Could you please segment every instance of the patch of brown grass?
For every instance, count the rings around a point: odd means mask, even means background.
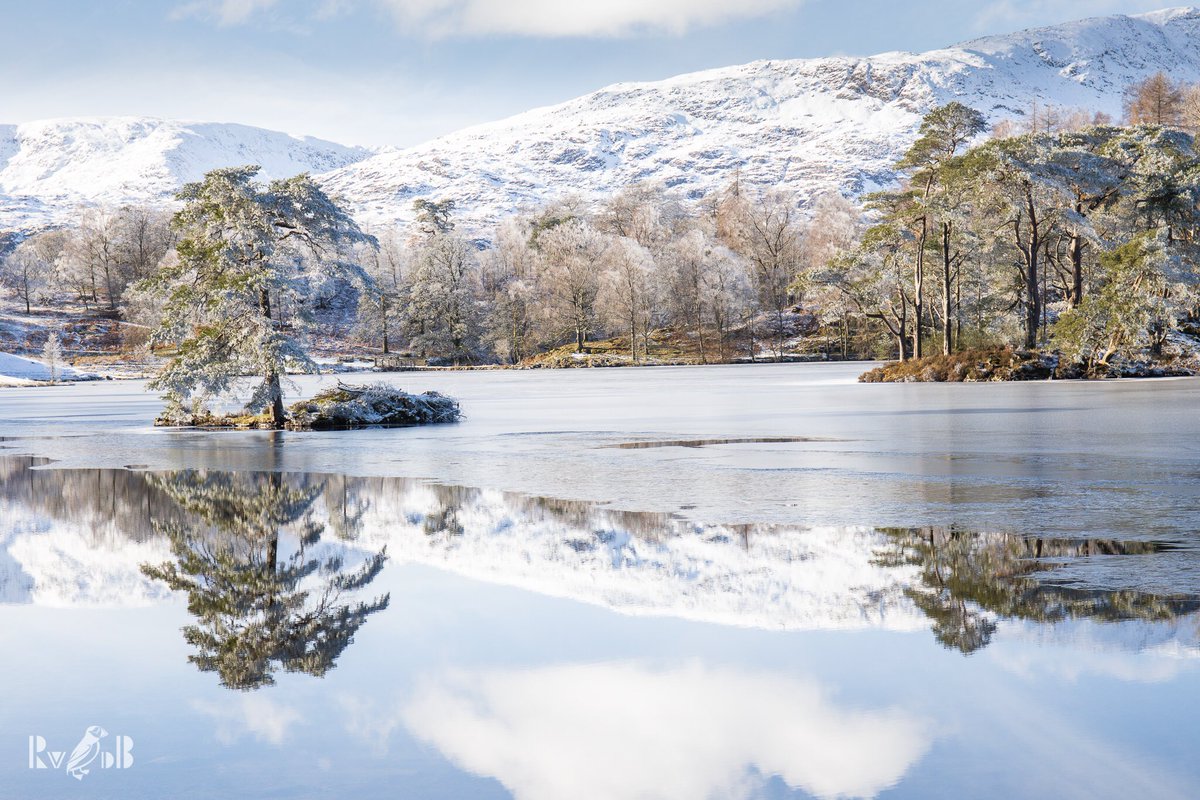
[[[950,355],[937,355],[886,364],[865,373],[858,378],[862,382],[975,382],[1049,379],[1054,373],[1053,361],[1035,352],[1014,350],[1009,348],[967,349]]]

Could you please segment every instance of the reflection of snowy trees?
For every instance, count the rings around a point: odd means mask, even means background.
[[[174,499],[188,516],[188,522],[164,525],[162,531],[171,541],[176,561],[142,567],[145,574],[188,594],[188,609],[197,622],[184,628],[185,639],[197,650],[189,659],[204,671],[217,671],[224,686],[249,690],[272,683],[275,669],[321,676],[331,669],[369,615],[388,607],[387,594],[368,601],[347,601],[342,598],[368,585],[379,573],[387,556],[382,551],[357,566],[346,566],[339,554],[314,555],[326,527],[311,515],[311,506],[320,494],[320,486],[293,487],[278,473],[252,474],[187,472],[148,476],[148,481]],[[286,529],[294,536],[296,551],[280,553],[281,535]]]
[[[158,583],[187,593],[196,621],[187,634],[202,668],[216,670],[230,686],[266,684],[277,669],[321,673],[331,668],[368,615],[386,606],[387,598],[352,599],[379,574],[384,543],[395,557],[630,612],[676,615],[719,623],[793,629],[880,627],[915,630],[929,623],[939,642],[968,654],[987,646],[1004,618],[1048,625],[1067,620],[1163,622],[1200,612],[1200,594],[1188,577],[1194,555],[1157,542],[1049,539],[945,529],[808,529],[777,525],[702,525],[673,514],[625,512],[592,502],[521,495],[399,478],[302,474],[33,469],[37,459],[0,456],[0,502],[51,519],[50,533],[20,533],[25,538],[83,529],[85,549],[116,553],[126,540],[169,543],[174,560],[148,569]],[[32,596],[40,575],[92,587],[127,586],[139,578],[136,561],[164,559],[151,549],[130,560],[81,558],[69,550],[30,569],[15,559],[1,576],[14,598]],[[88,596],[118,603],[110,588]],[[1148,574],[1157,582],[1152,588],[1137,584]],[[51,539],[39,551],[57,554]]]
[[[1052,539],[1001,534],[982,534],[947,528],[884,529],[890,543],[878,556],[884,566],[914,565],[920,568],[920,584],[907,588],[906,594],[931,621],[936,638],[948,647],[970,653],[987,646],[996,630],[996,617],[1051,623],[1063,620],[1089,618],[1101,621],[1139,620],[1162,621],[1200,610],[1200,598],[1193,592],[1166,595],[1128,589],[1105,589],[1058,585],[1051,582],[1055,569],[1065,563],[1089,557],[1153,555],[1166,549],[1160,542]]]
[[[158,536],[152,521],[179,521],[181,517],[177,505],[158,488],[148,483],[146,473],[128,470],[99,469],[73,470],[33,468],[50,464],[49,460],[20,456],[0,457],[0,498],[34,510],[53,519],[71,523],[87,530],[94,542],[128,539],[143,541]]]

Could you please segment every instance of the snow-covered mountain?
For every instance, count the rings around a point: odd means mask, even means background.
[[[195,180],[217,166],[260,164],[266,178],[289,177],[301,172],[325,172],[346,166],[370,155],[368,151],[308,137],[298,138],[282,133],[236,124],[198,123],[131,117],[44,120],[17,125],[0,125],[0,230],[58,218],[73,211],[80,203],[166,203],[183,183]]]
[[[215,166],[258,161],[271,176],[309,170],[350,203],[363,221],[377,223],[408,220],[415,197],[455,198],[464,228],[484,234],[502,216],[570,193],[599,196],[636,181],[657,181],[688,198],[700,198],[727,184],[737,174],[745,182],[793,189],[808,197],[830,189],[855,194],[890,182],[892,164],[913,139],[922,114],[934,105],[956,99],[984,111],[993,121],[1023,116],[1036,104],[1102,111],[1119,117],[1124,87],[1161,69],[1177,79],[1200,82],[1200,8],[1181,8],[1134,16],[1111,16],[980,39],[933,52],[758,62],[686,75],[659,82],[618,84],[570,101],[468,129],[413,147],[374,153],[242,126],[189,124],[139,119],[53,121],[0,128],[0,229],[16,227],[24,221],[59,216],[79,201],[165,200],[179,184]]]
[[[603,194],[635,181],[658,181],[693,199],[725,186],[737,174],[744,181],[793,189],[810,196],[830,189],[854,195],[892,181],[891,165],[914,140],[921,116],[935,105],[957,99],[986,113],[992,121],[1023,116],[1035,103],[1102,111],[1119,118],[1124,87],[1161,69],[1181,80],[1200,81],[1200,9],[1184,8],[1137,16],[1112,16],[982,39],[923,54],[889,53],[876,56],[767,61],[685,75],[660,82],[618,84],[568,102],[466,130],[408,149],[384,152],[325,176],[327,185],[353,202],[364,219],[407,220],[414,197],[456,198],[469,223],[486,226],[504,214],[566,193]]]

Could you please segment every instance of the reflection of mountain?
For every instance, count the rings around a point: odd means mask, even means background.
[[[241,485],[254,489],[238,501],[220,494],[198,501],[188,481],[202,475],[210,489],[228,473],[182,473],[162,476],[126,471],[31,470],[31,459],[1,458],[0,596],[7,602],[110,603],[163,596],[163,591],[139,573],[136,565],[188,553],[195,543],[154,533],[182,529],[225,533],[267,512],[253,505],[269,485],[307,499],[274,521],[289,532],[277,554],[277,570],[284,558],[341,559],[350,564],[368,564],[385,548],[393,561],[428,564],[466,576],[601,605],[626,613],[668,615],[716,623],[791,630],[873,628],[912,630],[931,627],[943,644],[968,652],[987,645],[1004,619],[1058,631],[1069,621],[1127,622],[1139,630],[1155,629],[1155,648],[1164,635],[1192,654],[1200,654],[1196,624],[1174,624],[1200,618],[1196,549],[1142,542],[1052,540],[945,530],[806,529],[763,525],[701,525],[669,515],[617,512],[598,505],[390,478],[238,473]],[[49,593],[46,586],[87,586],[86,591]],[[306,544],[308,529],[324,529],[329,535]],[[1112,641],[1133,642],[1137,637],[1127,632]]]
[[[24,457],[0,456],[0,603],[33,603],[46,606],[122,606],[143,605],[161,600],[169,593],[144,579],[137,567],[139,561],[164,557],[168,551],[166,543],[154,534],[150,519],[177,516],[177,509],[146,485],[145,475],[121,470],[88,470],[70,471],[32,469],[46,461]]]
[[[553,666],[526,671],[488,671],[430,680],[403,713],[406,726],[462,768],[496,778],[520,800],[552,800],[578,796],[582,786],[589,797],[678,799],[760,796],[773,778],[817,797],[872,797],[898,782],[928,749],[931,731],[920,721],[897,709],[869,710],[842,708],[815,684],[782,675],[746,673],[697,665],[661,670],[628,663]],[[354,720],[356,729],[376,727]]]
[[[438,566],[470,577],[599,604],[630,614],[663,614],[717,623],[779,629],[916,628],[922,624],[902,592],[916,571],[911,568],[882,568],[870,556],[883,539],[874,531],[862,529],[811,530],[778,526],[698,525],[669,515],[620,512],[589,504],[454,487],[413,485],[402,493],[376,494],[359,512],[366,537],[383,535],[394,558]]]

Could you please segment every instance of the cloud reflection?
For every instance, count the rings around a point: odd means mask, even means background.
[[[292,730],[302,719],[300,712],[291,707],[274,701],[263,695],[244,694],[228,701],[216,702],[196,700],[191,703],[193,709],[211,718],[216,722],[215,737],[222,744],[231,745],[246,736],[277,746],[281,745],[287,738]]]
[[[559,800],[564,797],[657,798],[664,800],[751,796],[775,775],[789,786],[823,798],[870,798],[898,782],[929,748],[928,724],[898,709],[868,710],[841,708],[815,683],[771,674],[752,674],[694,664],[675,669],[656,669],[633,663],[605,663],[454,675],[429,681],[404,711],[404,721],[415,736],[431,744],[463,769],[496,778],[520,800]]]

